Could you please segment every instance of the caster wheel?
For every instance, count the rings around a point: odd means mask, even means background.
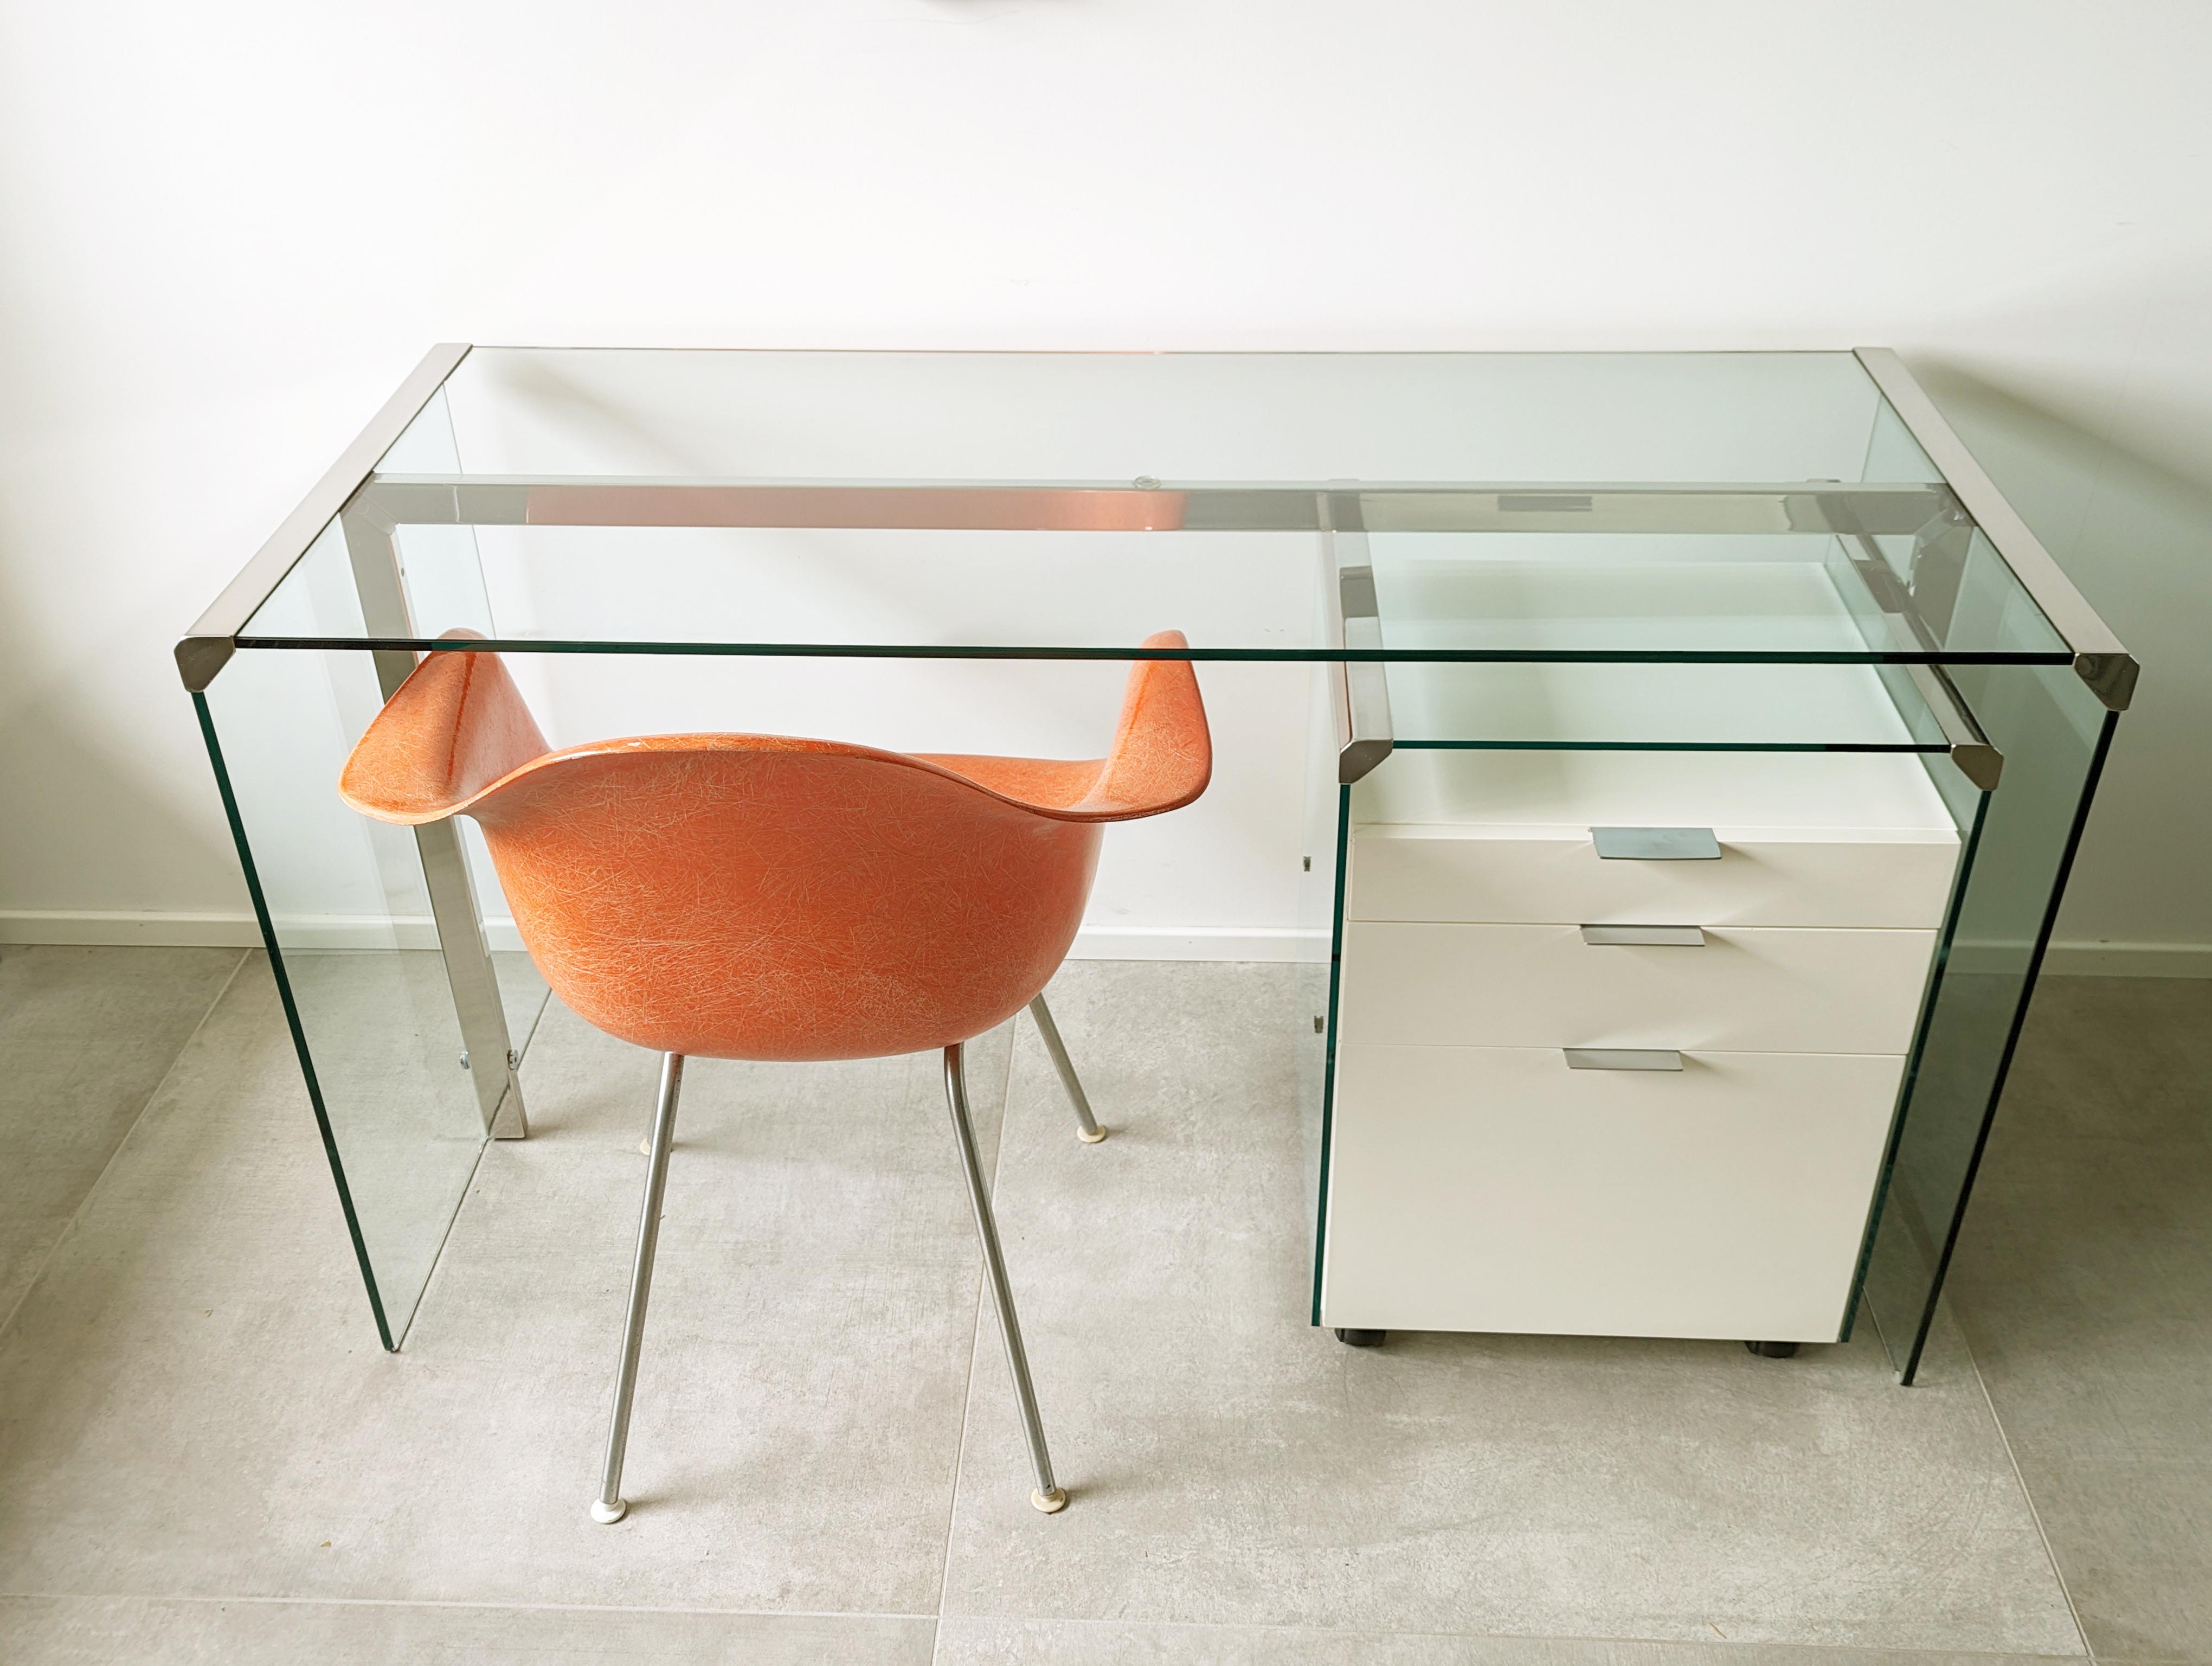
[[[1798,1353],[1800,1345],[1794,1341],[1747,1341],[1743,1344],[1750,1353],[1759,1357],[1771,1359],[1786,1359],[1794,1357]]]
[[[1387,1330],[1375,1329],[1336,1328],[1334,1333],[1339,1341],[1347,1346],[1357,1347],[1375,1347],[1382,1345],[1387,1336]]]

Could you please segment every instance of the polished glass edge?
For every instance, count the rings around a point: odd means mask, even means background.
[[[1333,1129],[1334,1070],[1337,1053],[1341,989],[1341,967],[1345,921],[1345,890],[1348,861],[1352,784],[1340,782],[1336,787],[1336,818],[1330,951],[1322,1069],[1322,1116],[1317,1158],[1317,1189],[1311,1295],[1310,1323],[1322,1325]]]
[[[1839,666],[2071,665],[2073,657],[2063,651],[1725,650],[1498,648],[1401,648],[1346,646],[1302,648],[1161,648],[1110,646],[582,641],[511,638],[240,636],[234,643],[240,650],[550,654],[910,659],[1025,660],[1358,664],[1716,664]]]
[[[1425,739],[1398,737],[1392,742],[1395,750],[1605,751],[1783,752],[1868,753],[1948,755],[1952,750],[1947,744],[1915,741],[1883,742],[1763,741],[1631,741],[1538,739]]]
[[[349,447],[177,644],[173,653],[186,690],[197,694],[205,690],[234,652],[240,632],[315,540],[372,473],[374,466],[471,350],[470,344],[449,343],[434,345]]]
[[[1112,347],[1083,349],[824,347],[821,346],[641,346],[507,342],[477,344],[484,355],[591,355],[650,356],[961,358],[1218,360],[1221,359],[1322,360],[1352,358],[1385,360],[1480,359],[1685,359],[1735,358],[1838,360],[1850,356],[1850,350],[1766,347],[1655,349],[1391,349],[1388,348],[1237,349],[1164,349]]]
[[[1886,399],[2058,634],[2075,652],[2075,670],[2110,711],[2130,707],[2140,667],[1999,489],[1893,350],[1860,347],[1854,354]]]

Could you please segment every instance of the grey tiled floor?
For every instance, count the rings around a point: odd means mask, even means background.
[[[11,1316],[162,1078],[244,958],[237,950],[56,947],[12,947],[0,953],[0,1325]]]
[[[1954,1280],[1955,1312],[1927,1387],[1896,1389],[1871,1336],[1783,1364],[1724,1345],[1424,1335],[1358,1353],[1305,1325],[1315,1132],[1311,971],[1291,967],[1076,964],[1054,987],[1055,1008],[1113,1138],[1083,1146],[1027,1021],[974,1049],[975,1104],[1069,1511],[1036,1516],[931,1059],[780,1068],[697,1063],[686,1086],[621,1527],[589,1523],[654,1063],[550,1008],[525,1064],[534,1137],[485,1152],[401,1355],[379,1350],[264,964],[192,951],[7,951],[0,976],[1,1190],[33,1262],[0,1341],[0,1660],[284,1661],[1492,1662],[1516,1666],[1845,1666],[2082,1655],[2212,1663],[2212,1139],[2203,1112],[2212,985],[2072,980],[2047,986]],[[77,1033],[111,1032],[122,1017],[131,1044],[55,1075]],[[20,1133],[63,1105],[73,1141]]]

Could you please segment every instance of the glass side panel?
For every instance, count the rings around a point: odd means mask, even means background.
[[[244,651],[234,658],[204,696],[243,838],[241,857],[266,909],[275,965],[301,1043],[308,1092],[325,1122],[343,1194],[349,1195],[372,1293],[389,1347],[403,1337],[486,1138],[413,833],[361,817],[339,800],[335,783],[352,742],[383,702],[371,655],[362,652],[285,653]],[[516,943],[492,956],[513,1045],[526,1049],[547,991]]]
[[[1902,1378],[1914,1380],[1959,1225],[2115,718],[2068,667],[1968,666],[1949,672],[2005,761],[2003,775],[1984,806],[1905,1089],[1886,1187],[1869,1250],[1864,1294]]]
[[[673,351],[476,348],[447,384],[462,466],[471,474],[745,478],[1158,481],[1862,481],[1870,463],[1930,481],[1924,460],[1875,443],[1881,395],[1850,353],[1424,354],[1102,354]]]

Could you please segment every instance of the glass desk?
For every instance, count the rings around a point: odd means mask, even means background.
[[[1846,1332],[1862,1286],[1903,1379],[1911,1380],[2080,831],[2136,668],[1891,354],[1135,355],[590,350],[438,347],[177,647],[241,857],[382,1341],[398,1346],[486,1140],[527,1134],[519,1067],[545,1001],[471,824],[375,824],[339,803],[338,768],[371,716],[425,653],[502,653],[555,744],[681,728],[811,733],[909,750],[1096,753],[1074,712],[1101,708],[1150,632],[1183,629],[1216,714],[1229,817],[1178,848],[1148,846],[1154,888],[1194,906],[1237,863],[1299,863],[1266,927],[1332,960],[1315,1319],[1329,1274],[1329,1170],[1346,1014],[1347,851],[1376,828],[1462,821],[1523,792],[1626,808],[1790,784],[1844,807],[1903,792],[1946,850],[1909,982],[1837,1323]],[[1304,794],[1238,784],[1239,759]]]

